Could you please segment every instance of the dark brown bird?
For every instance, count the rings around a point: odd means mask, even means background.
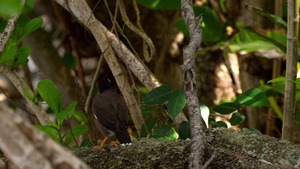
[[[115,135],[122,146],[123,145],[131,145],[132,141],[127,130],[128,124],[128,111],[126,103],[122,96],[117,93],[109,79],[105,79],[98,82],[98,86],[100,94],[95,97],[92,104],[93,114],[95,118],[95,123],[100,132],[105,135],[105,139],[102,142],[100,146],[102,148],[104,144],[108,137]]]

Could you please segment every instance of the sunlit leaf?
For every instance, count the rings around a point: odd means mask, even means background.
[[[263,106],[271,108],[271,107],[268,103],[267,97],[265,93],[261,90],[257,88],[253,88],[248,90],[242,94],[238,96],[237,101],[241,104],[248,106],[255,107]]]
[[[203,120],[204,121],[207,128],[209,127],[208,124],[209,126],[208,119],[209,121],[209,116],[210,112],[208,107],[206,105],[202,104],[200,104],[201,115]]]
[[[174,128],[168,125],[162,124],[157,126],[156,126],[153,131],[152,136],[152,137],[166,140],[176,140],[178,138],[178,134],[177,133],[174,129]]]

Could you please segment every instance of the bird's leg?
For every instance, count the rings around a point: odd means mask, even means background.
[[[119,143],[118,139],[116,141],[112,141],[111,140],[110,145],[113,145],[117,147]]]
[[[106,141],[107,141],[108,137],[109,136],[106,136],[101,143],[100,146],[93,148],[96,149],[102,149],[104,152],[104,148],[103,148]]]

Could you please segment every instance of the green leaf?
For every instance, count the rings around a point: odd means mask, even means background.
[[[62,111],[62,102],[61,95],[58,90],[56,86],[55,86],[53,82],[47,79],[40,81],[37,86],[38,91],[43,99],[55,113],[57,116],[58,114],[58,113]]]
[[[62,121],[72,117],[74,113],[77,103],[78,102],[74,101],[64,110],[63,110],[57,114],[58,121],[59,119],[62,123]],[[67,115],[68,112],[68,117]]]
[[[174,10],[180,10],[181,8],[181,1],[179,0],[137,0],[137,2],[141,5],[151,9],[157,9]]]
[[[28,57],[29,56],[31,52],[31,48],[29,46],[25,45],[23,46],[16,52],[15,57],[17,59],[16,62],[16,66],[21,65],[27,64],[29,60]]]
[[[168,104],[168,109],[174,120],[176,117],[182,110],[185,106],[186,105],[186,101],[184,91],[183,89],[179,89],[181,90],[176,90],[175,93],[174,91],[170,97]]]
[[[2,32],[4,31],[6,26],[8,22],[9,21],[5,20],[1,22],[0,23],[0,33],[4,33]]]
[[[169,99],[173,92],[173,87],[169,85],[164,85],[154,89],[147,94],[142,100],[140,104],[149,105],[149,106],[157,104],[162,104],[169,100]]]
[[[224,39],[224,32],[223,34],[224,27],[219,21],[218,17],[215,11],[214,11],[207,6],[196,6],[194,7],[195,15],[198,16],[201,14],[203,14],[203,42],[217,42],[223,39]],[[179,18],[176,25],[177,25],[177,28],[186,36],[190,37],[187,26],[182,18]]]
[[[23,8],[21,13],[24,14],[32,10],[34,6],[34,0],[27,0],[27,1]]]
[[[238,23],[238,24],[235,25],[240,29],[242,29],[242,31],[237,34],[230,40],[229,47],[232,53],[233,52],[242,51],[251,52],[259,50],[266,51],[273,49],[279,48],[281,51],[286,52],[286,46],[283,44],[265,35],[261,34],[257,32],[252,28],[250,27],[246,27]]]
[[[76,64],[76,60],[74,56],[72,54],[68,53],[64,53],[63,58],[63,60],[66,66],[70,69],[71,69],[75,68]]]
[[[88,120],[88,119],[84,113],[83,111],[79,110],[75,110],[74,115],[74,116],[78,121],[83,122],[87,122]]]
[[[239,113],[234,113],[231,118],[230,121],[231,125],[234,126],[240,124],[244,121],[245,117],[245,116]]]
[[[186,139],[191,138],[190,123],[186,121],[182,121],[184,122],[180,123],[178,131],[179,131],[179,135],[180,139]]]
[[[43,22],[44,21],[40,18],[39,17],[35,18],[29,21],[26,25],[20,36],[20,37],[17,43],[19,44],[23,39],[25,36],[37,29],[41,26],[42,26]]]
[[[12,62],[14,59],[14,57],[16,53],[17,49],[16,45],[10,44],[12,45],[7,45],[5,49],[4,50],[3,54],[2,54],[0,59],[0,63],[8,62]]]
[[[210,121],[210,124],[213,128],[220,127],[228,128],[227,124],[225,122],[221,121],[216,122],[214,121]]]
[[[147,127],[149,133],[151,134],[151,132],[153,128],[156,124],[157,122],[157,118],[155,117],[153,118],[152,117],[148,118],[146,121],[145,119],[145,123]],[[143,124],[141,131],[140,137],[143,138],[147,137],[147,132],[145,127]]]
[[[0,3],[0,16],[12,17],[10,16],[14,15],[15,16],[20,13],[20,12],[22,8],[22,1],[20,0],[1,0]]]
[[[287,31],[287,24],[281,17],[274,15],[262,10],[263,9],[260,9],[250,5],[247,5],[246,8],[252,10],[256,13],[262,16],[265,16],[273,22],[274,24],[283,29],[286,31]]]
[[[240,107],[239,103],[235,102],[230,102],[228,103],[224,103],[219,105],[213,106],[213,110],[216,112],[220,113],[221,114],[229,114],[239,109]]]
[[[58,135],[57,129],[54,125],[53,122],[49,122],[48,124],[44,126],[42,125],[36,125],[35,127],[44,132],[53,139],[57,142],[60,142]]]
[[[76,137],[82,135],[86,132],[88,131],[88,127],[87,125],[83,125],[79,124],[80,125],[76,125],[72,127],[72,132],[71,134],[70,128],[65,134],[66,135],[72,136],[72,134],[73,133],[74,136]]]
[[[32,96],[30,95],[28,90],[25,88],[24,89],[24,93],[27,98],[31,100],[33,100]]]
[[[148,88],[144,87],[138,87],[139,92],[144,95],[148,94],[149,92]]]
[[[271,107],[268,103],[267,97],[265,93],[261,90],[257,88],[253,88],[246,91],[246,92],[238,96],[237,101],[241,104],[248,106],[255,107],[263,106],[271,108]]]
[[[209,127],[208,124],[209,126],[208,119],[209,121],[209,116],[210,112],[208,107],[206,105],[202,104],[200,104],[201,115],[203,120],[204,121],[207,128],[209,128]]]
[[[142,110],[143,117],[146,117],[151,114],[153,110],[152,107],[148,107],[143,109]]]
[[[280,78],[276,78],[268,81],[267,83],[277,82],[281,82],[285,81],[296,82],[292,80],[284,77],[278,77]]]
[[[176,132],[173,127],[163,124],[156,126],[153,131],[152,136],[155,138],[167,140],[176,140],[178,138],[178,134]]]

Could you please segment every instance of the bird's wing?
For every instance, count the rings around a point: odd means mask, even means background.
[[[115,130],[115,126],[117,119],[117,111],[114,105],[113,106],[114,102],[111,102],[110,99],[106,98],[107,97],[96,96],[93,101],[93,112],[100,124],[106,128],[113,131]]]

